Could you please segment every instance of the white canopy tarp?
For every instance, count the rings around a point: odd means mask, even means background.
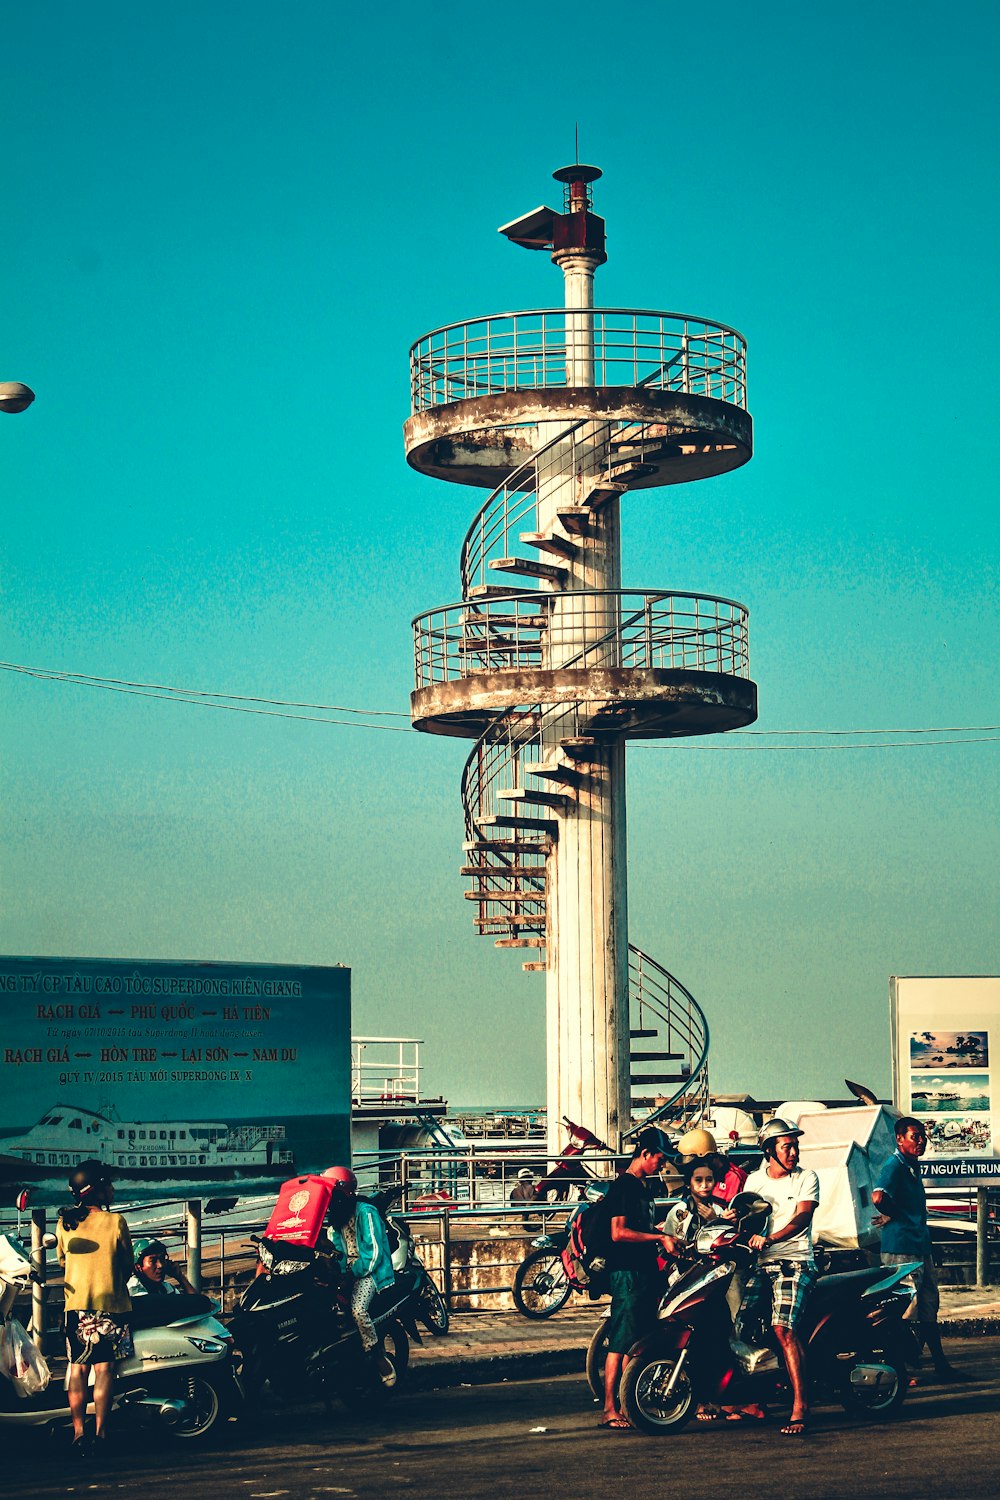
[[[833,1248],[854,1249],[878,1245],[880,1235],[871,1223],[875,1212],[872,1200],[873,1181],[867,1151],[855,1141],[828,1144],[810,1143],[806,1136],[801,1144],[800,1167],[816,1171],[819,1180],[820,1198],[812,1223],[814,1241]]]
[[[880,1172],[895,1148],[895,1115],[884,1106],[859,1105],[840,1108],[805,1111],[799,1116],[798,1124],[805,1133],[802,1146],[845,1145],[853,1141],[867,1152],[873,1183],[877,1183]]]

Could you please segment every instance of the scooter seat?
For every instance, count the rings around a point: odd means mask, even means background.
[[[132,1309],[126,1320],[133,1332],[158,1327],[167,1326],[185,1319],[199,1317],[215,1310],[216,1304],[210,1297],[201,1293],[179,1293],[166,1295],[154,1294],[136,1296],[132,1303]]]
[[[816,1295],[828,1300],[850,1290],[858,1293],[884,1279],[888,1272],[881,1265],[857,1270],[829,1274],[819,1277],[816,1286]]]

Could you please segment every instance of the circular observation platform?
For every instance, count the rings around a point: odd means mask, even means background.
[[[735,329],[678,314],[624,309],[569,310],[563,308],[494,315],[436,330],[417,341],[410,352],[412,415],[403,426],[407,461],[420,472],[453,482],[494,489],[553,435],[549,423],[601,422],[618,424],[629,489],[688,482],[733,470],[748,461],[752,453],[752,420],[746,408],[746,342]],[[641,451],[628,455],[629,432],[636,434]],[[581,369],[593,378],[582,383]]]
[[[757,689],[749,677],[747,611],[738,602],[714,597],[660,592],[541,590],[468,600],[420,615],[414,622],[416,687],[411,697],[411,719],[418,731],[477,739],[497,716],[532,704],[576,706],[576,732],[644,738],[695,736],[745,727],[757,718]]]

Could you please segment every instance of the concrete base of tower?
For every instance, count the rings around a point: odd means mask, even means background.
[[[407,462],[423,474],[453,482],[493,489],[528,459],[541,443],[537,424],[589,420],[644,424],[640,466],[627,479],[627,488],[636,489],[690,482],[733,470],[747,462],[752,454],[752,419],[746,410],[723,400],[670,390],[599,386],[507,391],[453,402],[419,411],[403,425]],[[625,443],[614,461],[624,467],[634,457]]]
[[[433,684],[411,693],[411,716],[415,730],[464,738],[478,738],[498,714],[532,704],[579,704],[576,734],[619,733],[630,739],[686,737],[718,733],[745,727],[757,719],[757,688],[753,680],[724,674],[673,669],[606,668],[598,669],[518,669],[472,674],[455,681]]]

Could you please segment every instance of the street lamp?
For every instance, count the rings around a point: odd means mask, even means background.
[[[26,385],[17,381],[10,382],[0,382],[0,411],[12,414],[23,412],[35,399],[34,392]]]

